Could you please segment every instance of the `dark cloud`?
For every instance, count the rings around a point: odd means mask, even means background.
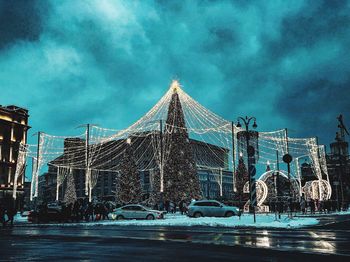
[[[77,124],[90,122],[113,128],[123,128],[133,123],[155,104],[166,91],[172,77],[179,77],[186,92],[205,106],[227,119],[235,120],[238,115],[256,115],[260,129],[267,130],[289,127],[292,135],[305,136],[319,136],[321,142],[327,143],[332,139],[336,130],[336,114],[343,113],[346,121],[350,121],[350,110],[346,98],[350,91],[349,81],[350,63],[350,7],[348,1],[182,1],[111,1],[107,0],[85,1],[66,1],[1,1],[0,6],[0,27],[1,31],[0,48],[0,68],[1,104],[15,103],[30,108],[33,131],[43,130],[49,133],[69,134]]]
[[[17,41],[23,40],[24,41],[35,41],[39,38],[41,31],[41,23],[44,16],[42,12],[44,11],[44,6],[42,5],[39,7],[38,1],[32,0],[0,0],[0,49],[4,48],[12,44]]]

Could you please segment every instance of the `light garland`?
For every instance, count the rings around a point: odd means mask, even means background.
[[[199,164],[213,168],[214,163],[218,167],[232,170],[237,160],[239,147],[244,148],[243,144],[237,140],[237,133],[244,130],[234,125],[232,131],[232,122],[227,121],[204,107],[188,95],[176,81],[162,98],[140,119],[126,129],[118,130],[91,126],[89,138],[87,133],[69,137],[51,135],[42,133],[39,145],[31,145],[26,145],[24,156],[34,158],[32,180],[31,195],[37,196],[38,182],[38,175],[44,163],[58,168],[57,175],[58,180],[62,178],[59,170],[67,168],[86,170],[86,177],[85,192],[91,200],[92,188],[96,185],[100,172],[118,172],[118,164],[124,152],[126,139],[131,138],[130,144],[136,152],[141,152],[136,155],[136,161],[139,171],[160,169],[162,192],[163,177],[161,164],[165,164],[169,158],[171,144],[163,137],[163,148],[160,147],[159,128],[159,121],[164,120],[163,128],[169,132],[175,129],[174,124],[164,122],[174,89],[178,94],[185,118],[186,128],[191,138],[204,142],[201,151],[197,156]],[[317,145],[315,138],[294,138],[286,137],[286,129],[273,131],[259,132],[258,148],[259,146],[259,159],[256,164],[263,165],[268,161],[272,164],[276,165],[276,150],[279,154],[279,160],[282,164],[282,156],[287,153],[287,139],[288,141],[288,151],[294,158],[292,164],[295,171],[291,173],[292,179],[298,181],[298,192],[301,193],[301,177],[298,159],[304,156],[310,159],[316,178],[322,181],[322,173],[326,175],[326,181],[329,181],[325,158],[325,151]],[[62,146],[67,138],[73,139],[68,149]],[[23,160],[18,159],[16,173],[23,164]],[[232,179],[233,191],[235,187],[235,175]],[[39,159],[36,158],[36,150],[39,146]],[[89,140],[90,144],[84,144],[84,138]],[[319,191],[324,190],[320,182]],[[161,160],[159,152],[163,152]],[[265,174],[261,174],[259,178],[263,178]],[[89,148],[89,155],[85,154]],[[60,185],[58,182],[57,191]],[[233,145],[234,149],[232,154]]]

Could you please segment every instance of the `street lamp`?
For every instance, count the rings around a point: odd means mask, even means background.
[[[253,126],[252,124],[253,129],[257,129],[256,118],[254,117],[250,117],[246,116],[245,118],[241,117],[237,117],[237,127],[240,128],[242,127],[241,122],[241,120],[245,127],[246,146],[247,158],[247,159],[249,178],[249,184],[250,188],[249,192],[250,198],[250,209],[253,213],[254,217],[254,224],[256,221],[255,211],[256,199],[256,189],[255,178],[254,178],[256,171],[255,166],[253,166],[253,164],[251,160],[254,156],[255,155],[255,151],[254,147],[249,145],[250,138],[249,127],[251,121],[254,121]]]

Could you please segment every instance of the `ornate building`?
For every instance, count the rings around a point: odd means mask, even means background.
[[[0,106],[0,198],[12,198],[12,191],[14,184],[14,180],[20,143],[26,144],[27,140],[27,132],[30,127],[28,125],[28,110],[13,105],[7,106]],[[23,170],[17,180],[18,189],[18,194],[22,196],[23,195],[25,178],[24,170]]]
[[[349,136],[349,132],[347,130],[343,121],[342,114],[337,118],[339,122],[338,126],[339,130],[336,134],[336,137],[334,142],[330,144],[331,153],[327,155],[327,167],[329,175],[330,183],[332,187],[332,199],[337,201],[339,207],[344,207],[349,205],[350,199],[350,166],[349,149],[349,145],[346,140],[346,136]]]

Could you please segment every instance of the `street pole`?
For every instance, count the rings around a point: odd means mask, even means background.
[[[163,202],[164,184],[163,167],[163,121],[161,120],[159,120],[160,130],[160,166],[160,199],[162,210],[164,206]]]
[[[278,199],[279,195],[278,197],[279,181],[279,153],[277,149],[276,151],[276,171],[277,169],[276,176],[276,183],[275,192],[276,196],[275,201],[275,209],[277,213],[277,203]],[[278,209],[279,218],[280,218],[280,214]]]
[[[86,127],[86,158],[85,181],[85,195],[87,195],[89,199],[89,202],[91,202],[91,196],[90,181],[91,173],[89,169],[89,144],[90,128],[90,124],[87,124]]]
[[[232,138],[232,167],[233,171],[232,172],[233,178],[232,182],[233,180],[233,192],[237,191],[236,190],[236,186],[235,169],[236,169],[235,164],[235,153],[234,136],[234,124],[232,120],[231,124]]]
[[[341,155],[339,155],[340,167],[340,171],[339,176],[340,174],[339,180],[340,184],[341,196],[341,201],[340,210],[344,209],[343,208],[344,203],[344,199],[343,182],[343,156]]]
[[[209,201],[210,197],[210,175],[208,170],[207,175],[207,198]]]
[[[256,169],[252,160],[254,160],[255,154],[255,149],[254,147],[249,145],[250,137],[249,128],[249,124],[251,120],[254,120],[254,123],[252,127],[255,129],[257,126],[255,117],[249,117],[248,119],[247,115],[245,118],[241,117],[238,117],[238,120],[237,127],[241,127],[241,125],[239,121],[242,120],[245,126],[246,144],[247,161],[248,167],[249,179],[249,183],[250,191],[249,189],[250,205],[250,211],[253,212],[254,218],[254,223],[256,222],[255,207],[257,203],[256,187],[255,180]]]
[[[291,207],[292,201],[292,186],[290,172],[291,174],[290,166],[290,162],[288,162],[287,165],[288,183],[289,183],[288,200],[289,214],[291,218],[292,216],[292,211]],[[289,154],[289,148],[288,133],[288,129],[286,128],[285,127],[286,144],[286,153]]]
[[[321,168],[320,161],[320,156],[319,147],[318,136],[314,137],[316,138],[317,152],[317,154],[318,164],[321,172],[320,175],[321,176],[318,182],[319,192],[319,202],[323,201],[322,200],[321,195],[322,188],[321,187],[321,182],[323,179],[322,166]]]
[[[34,207],[35,211],[37,209],[37,205],[38,189],[38,185],[39,185],[38,181],[39,173],[38,175],[39,169],[39,163],[40,151],[40,147],[41,133],[39,130],[38,134],[37,145],[37,154],[36,161],[35,178],[35,184],[34,203]]]
[[[250,180],[249,183],[250,188],[249,192],[250,198],[250,204],[251,210],[253,213],[254,219],[254,223],[256,222],[255,209],[255,208],[252,202],[252,190],[251,190],[253,186],[253,180],[251,174],[251,163],[250,158],[248,154],[249,142],[250,138],[248,124],[245,125],[246,129],[246,147],[247,159],[248,171]]]

